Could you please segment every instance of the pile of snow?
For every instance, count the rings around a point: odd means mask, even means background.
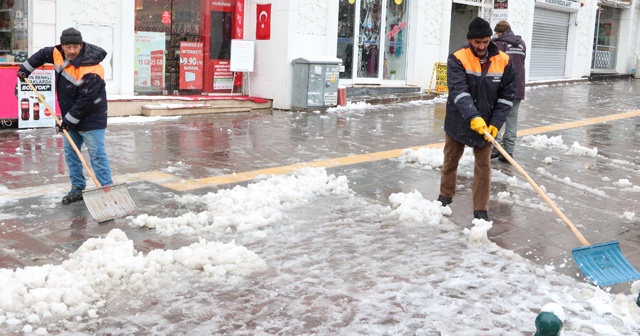
[[[241,277],[266,267],[265,262],[254,253],[233,243],[208,242],[202,239],[198,242],[176,250],[153,250],[145,256],[135,250],[133,243],[122,230],[114,229],[104,238],[89,239],[65,261],[60,265],[49,265],[12,269],[0,269],[0,325],[4,323],[15,327],[24,325],[29,331],[35,325],[46,324],[52,319],[62,320],[73,317],[81,319],[85,316],[92,318],[98,318],[98,311],[106,305],[109,298],[114,292],[128,292],[137,295],[160,288],[176,286],[176,282],[187,281],[191,276],[210,281],[228,281],[236,277]]]
[[[399,159],[404,162],[410,164],[416,164],[420,166],[424,169],[428,169],[429,170],[442,167],[444,158],[442,148],[421,148],[417,150],[409,149],[403,150]]]
[[[567,150],[567,146],[563,142],[561,135],[549,137],[543,134],[544,135],[528,135],[521,138],[520,145],[526,147],[537,149],[552,149]]]
[[[253,232],[257,237],[263,235],[259,229],[270,225],[283,219],[282,210],[304,204],[312,196],[329,194],[340,195],[350,195],[347,178],[343,176],[328,175],[325,168],[306,168],[289,175],[277,175],[265,180],[250,184],[246,187],[238,186],[231,189],[224,189],[202,196],[189,195],[175,198],[177,202],[186,205],[203,204],[207,209],[198,213],[188,212],[177,217],[161,218],[146,214],[140,215],[133,219],[132,225],[151,228],[161,235],[186,234],[190,235],[207,233],[216,236],[231,232]]]
[[[326,109],[326,112],[331,113],[336,113],[348,111],[360,110],[364,110],[369,109],[374,107],[372,104],[361,101],[362,102],[349,102],[344,106],[331,107]]]

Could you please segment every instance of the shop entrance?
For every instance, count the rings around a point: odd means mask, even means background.
[[[340,75],[342,82],[357,84],[379,84],[392,81],[404,82],[406,78],[406,50],[408,15],[407,16],[408,0],[340,0],[338,30],[337,57],[341,58],[345,69]]]
[[[480,16],[480,7],[467,5],[458,3],[453,3],[451,15],[450,28],[449,53],[451,53],[457,50],[468,42],[467,36],[469,23],[476,17]]]
[[[601,5],[597,13],[593,48],[592,69],[595,72],[599,71],[604,72],[615,72],[617,55],[617,48],[619,32],[620,20],[622,13],[620,9]]]

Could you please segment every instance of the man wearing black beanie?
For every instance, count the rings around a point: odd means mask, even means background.
[[[98,181],[103,186],[113,184],[109,160],[105,148],[105,139],[107,123],[107,107],[106,84],[104,80],[104,69],[100,64],[107,55],[105,50],[95,45],[83,41],[81,32],[71,27],[62,31],[60,38],[60,44],[50,47],[43,48],[36,52],[23,63],[17,73],[18,78],[22,80],[27,77],[35,70],[46,63],[54,64],[56,71],[56,87],[57,99],[62,115],[60,128],[65,128],[79,150],[86,144],[90,158],[91,165]],[[65,157],[71,182],[71,191],[61,199],[63,204],[69,204],[83,199],[82,191],[86,188],[86,180],[83,173],[83,165],[67,138],[63,136]]]
[[[444,128],[445,134],[444,160],[441,172],[440,193],[438,199],[444,207],[451,203],[456,190],[458,165],[466,145],[473,148],[475,160],[473,187],[473,218],[490,221],[488,214],[491,177],[491,142],[484,134],[485,130],[495,137],[510,111],[516,90],[516,72],[507,55],[499,50],[491,41],[492,32],[489,22],[477,16],[469,25],[467,37],[468,43],[449,55],[447,65],[448,95]]]

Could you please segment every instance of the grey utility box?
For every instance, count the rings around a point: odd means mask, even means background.
[[[300,108],[327,107],[332,107],[337,106],[338,96],[338,87],[340,68],[342,61],[340,58],[320,56],[298,58],[293,60],[292,107]]]

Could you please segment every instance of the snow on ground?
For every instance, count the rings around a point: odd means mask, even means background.
[[[113,335],[134,335],[140,325],[159,334],[177,334],[186,330],[243,335],[268,334],[350,334],[429,335],[432,330],[447,335],[530,335],[535,331],[534,320],[539,311],[555,312],[565,323],[565,335],[632,335],[640,333],[640,312],[634,295],[612,294],[597,287],[554,272],[553,267],[541,267],[491,242],[486,235],[492,223],[474,219],[473,228],[463,228],[450,220],[451,209],[425,199],[419,192],[391,194],[388,205],[375,204],[354,194],[345,176],[328,175],[323,168],[302,170],[287,176],[267,176],[245,187],[238,186],[202,196],[188,195],[174,198],[185,210],[174,217],[159,218],[148,214],[128,218],[131,227],[148,229],[161,236],[184,235],[194,242],[180,248],[140,253],[123,231],[115,229],[103,238],[89,239],[61,264],[0,270],[0,332],[46,335],[71,330],[108,332]],[[570,155],[597,156],[597,148],[589,149],[576,143],[569,149],[560,138],[542,135],[523,137],[522,146]],[[442,148],[405,149],[398,160],[407,165],[432,170],[443,166]],[[497,194],[498,201],[549,210],[544,203],[504,191]],[[538,168],[539,174],[600,196],[607,194]],[[492,178],[518,188],[531,188],[523,179],[494,170]],[[472,175],[473,153],[467,148],[460,163],[461,175]],[[619,179],[611,183],[624,192],[636,188],[629,179]],[[153,122],[167,117],[125,117],[123,122]],[[640,281],[632,282],[630,292],[638,295]],[[636,212],[626,211],[620,217],[632,221]],[[167,170],[180,170],[182,162],[175,162]],[[0,221],[11,218],[11,214],[1,214]],[[552,164],[554,160],[547,158],[541,163]]]
[[[194,243],[175,250],[153,250],[145,255],[135,250],[133,243],[121,230],[115,229],[103,238],[89,239],[62,264],[0,270],[0,330],[30,334],[58,333],[65,330],[98,330],[115,335],[132,335],[143,326],[155,334],[178,334],[190,329],[194,334],[216,331],[221,334],[251,335],[262,334],[293,334],[428,335],[434,330],[446,335],[530,335],[535,332],[534,321],[539,311],[562,309],[566,335],[631,335],[640,333],[640,310],[633,295],[613,295],[602,289],[541,267],[489,241],[486,234],[492,224],[476,219],[471,229],[464,229],[447,219],[452,209],[425,199],[417,192],[392,194],[387,205],[375,204],[356,195],[349,189],[346,177],[329,175],[321,168],[309,168],[287,176],[266,177],[245,187],[238,186],[202,196],[186,196],[179,199],[186,204],[198,203],[207,210],[197,213],[185,209],[185,215],[161,219],[143,215],[131,219],[131,225],[147,227],[162,235],[182,233],[192,236]],[[640,291],[640,281],[632,284],[632,293]],[[218,237],[218,242],[203,238]]]

